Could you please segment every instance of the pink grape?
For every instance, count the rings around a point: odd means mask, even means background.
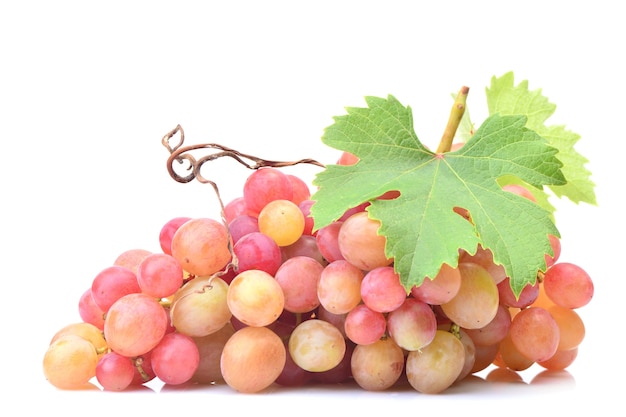
[[[426,303],[413,298],[406,298],[402,305],[390,312],[387,317],[387,331],[396,344],[405,350],[412,351],[419,350],[431,343],[435,336],[437,328],[437,321],[434,313],[430,306]]]
[[[282,255],[282,263],[289,259],[296,256],[306,256],[314,259],[324,266],[328,263],[321,253],[317,245],[315,236],[309,235],[305,235],[303,234],[297,241],[290,245],[286,246],[280,248]]]
[[[140,293],[141,289],[138,283],[136,275],[134,272],[127,268],[119,266],[112,266],[104,269],[96,275],[92,283],[91,290],[92,296],[95,303],[102,311],[107,312],[113,303],[123,296],[129,294],[136,293]]]
[[[304,180],[297,176],[290,174],[286,175],[290,182],[292,186],[292,197],[290,200],[297,205],[304,201],[309,199],[311,195],[310,189]]]
[[[102,331],[104,327],[104,311],[97,305],[93,299],[91,291],[91,287],[89,287],[81,296],[79,299],[78,309],[81,319],[85,322],[90,323],[97,327]]]
[[[495,345],[505,338],[508,333],[512,319],[509,310],[509,308],[501,304],[499,305],[495,316],[488,324],[483,327],[475,329],[463,329],[472,339],[475,345],[484,346]]]
[[[171,255],[171,244],[173,236],[180,226],[192,218],[186,217],[175,217],[166,222],[161,229],[158,237],[160,246],[163,253]]]
[[[398,275],[391,266],[382,266],[369,271],[364,277],[361,283],[361,297],[364,303],[370,308],[375,311],[386,313],[392,311],[401,306],[407,297],[407,293],[401,283]]]
[[[340,250],[338,239],[340,229],[343,223],[344,222],[333,222],[326,226],[316,231],[316,241],[320,251],[324,257],[329,263],[341,259],[345,259]]]
[[[224,217],[227,224],[234,220],[237,216],[244,215],[249,215],[255,217],[259,213],[255,213],[247,208],[245,200],[243,196],[232,199],[224,207]]]
[[[298,205],[303,215],[305,222],[304,224],[303,235],[314,235],[313,229],[314,227],[314,219],[310,216],[311,208],[315,202],[309,199],[304,199],[306,200],[301,201]]]
[[[538,282],[531,284],[529,283],[524,286],[520,294],[516,297],[511,287],[510,278],[507,278],[497,284],[500,303],[512,308],[524,308],[530,306],[537,298],[539,294],[539,288],[540,286]]]
[[[233,251],[237,259],[236,271],[239,273],[252,269],[261,270],[271,275],[274,275],[282,263],[282,254],[279,246],[272,238],[260,232],[253,232],[241,237],[233,247]]]
[[[587,305],[592,299],[594,292],[594,285],[591,278],[585,270],[578,266],[571,263],[561,262],[553,265],[544,273],[543,284],[546,295],[555,303],[563,307],[575,309]]]
[[[440,270],[434,279],[425,278],[423,282],[418,286],[411,287],[411,295],[415,298],[432,305],[440,305],[449,301],[458,293],[461,285],[461,275],[458,268],[453,268],[446,264],[443,264]]]
[[[118,266],[127,268],[136,273],[139,265],[142,260],[154,252],[144,249],[130,249],[125,251],[118,255],[113,264],[114,266]]]
[[[125,295],[116,301],[107,312],[104,327],[104,334],[110,348],[119,354],[130,357],[139,356],[153,349],[165,335],[168,324],[167,313],[157,300],[145,294],[138,293]]]
[[[286,174],[275,168],[262,168],[256,170],[248,176],[244,184],[243,191],[243,196],[247,209],[253,214],[258,214],[270,202],[276,200],[291,200],[293,197],[293,186]]]
[[[122,391],[128,388],[132,383],[134,376],[135,368],[130,358],[121,355],[115,352],[108,352],[99,360],[96,369],[96,377],[98,382],[105,391]]]
[[[337,260],[325,266],[320,276],[317,288],[317,296],[321,304],[325,309],[334,314],[342,314],[347,313],[355,307],[361,302],[361,285],[364,275],[363,271],[348,262],[344,260]]]
[[[386,319],[383,313],[370,309],[366,304],[360,304],[349,312],[345,318],[344,328],[346,337],[357,344],[368,344],[373,343],[385,335],[386,327]]]
[[[150,295],[156,298],[164,298],[172,295],[182,286],[184,279],[184,272],[179,262],[172,255],[165,254],[152,254],[145,258],[140,264],[137,273],[137,281],[143,293]]]
[[[318,285],[324,266],[314,259],[306,256],[296,256],[285,261],[278,269],[274,277],[282,289],[284,296],[284,309],[291,312],[298,313],[304,313],[312,310],[318,307],[320,303],[317,293]]]
[[[190,380],[198,368],[200,360],[199,351],[193,339],[189,336],[178,333],[171,333],[164,336],[158,344],[152,351],[151,357],[152,367],[157,377],[166,384],[176,385],[181,384]]]
[[[509,332],[511,340],[516,347],[521,353],[532,361],[537,362],[545,361],[554,355],[558,347],[559,341],[559,330],[558,325],[554,319],[548,311],[539,307],[530,307],[520,311],[513,317]]]
[[[236,216],[233,220],[231,220],[228,224],[229,229],[233,243],[236,244],[239,239],[249,233],[255,232],[259,232],[258,222],[258,218],[244,214]]]

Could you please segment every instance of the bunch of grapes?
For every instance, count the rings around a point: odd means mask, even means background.
[[[493,262],[491,250],[479,247],[474,254],[460,251],[458,266],[443,265],[437,275],[406,292],[385,253],[386,238],[378,233],[380,223],[368,217],[367,202],[346,212],[338,221],[314,231],[310,210],[313,203],[308,185],[298,177],[270,166],[252,171],[244,184],[242,195],[223,206],[223,219],[178,217],[166,222],[159,233],[160,252],[129,249],[96,276],[78,302],[81,321],[67,326],[54,335],[42,361],[46,380],[60,389],[78,389],[95,380],[106,391],[123,391],[157,378],[167,385],[224,383],[240,393],[260,392],[274,384],[293,387],[316,383],[331,384],[353,381],[365,390],[382,391],[406,383],[420,393],[435,394],[492,365],[520,372],[535,364],[550,370],[563,370],[574,361],[586,330],[577,310],[590,302],[595,287],[585,270],[572,263],[559,262],[560,240],[551,236],[553,255],[546,254],[547,270],[515,297],[503,267]],[[523,188],[511,186],[505,189],[533,199]],[[337,163],[344,164],[355,162],[351,154],[344,153]],[[390,192],[379,198],[395,198],[398,193]]]

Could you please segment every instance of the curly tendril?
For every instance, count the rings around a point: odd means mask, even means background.
[[[162,140],[162,144],[167,148],[170,153],[167,163],[168,172],[173,179],[181,183],[188,183],[195,179],[202,183],[214,183],[201,175],[201,168],[207,162],[215,160],[224,157],[229,157],[235,160],[247,168],[255,170],[264,167],[272,167],[277,168],[291,166],[305,163],[325,167],[322,163],[310,158],[293,161],[278,161],[263,159],[252,155],[246,154],[216,143],[207,143],[187,146],[183,146],[184,140],[184,130],[179,124],[176,127],[165,135]],[[181,164],[186,161],[189,165],[188,170],[191,171],[188,175],[182,176],[175,171],[173,166],[174,160]],[[216,151],[197,159],[190,153],[201,149],[211,149]],[[178,135],[179,139],[175,146],[171,146],[170,141],[173,137]]]

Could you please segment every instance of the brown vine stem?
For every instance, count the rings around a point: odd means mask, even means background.
[[[454,137],[462,118],[466,108],[466,102],[469,91],[469,87],[465,86],[460,89],[460,90],[452,107],[448,121],[443,135],[436,152],[439,154],[450,151]]]
[[[246,154],[216,143],[208,143],[184,146],[184,130],[180,124],[162,137],[162,143],[170,153],[167,163],[167,169],[170,176],[176,181],[182,183],[187,183],[196,179],[201,183],[210,184],[214,190],[220,205],[220,215],[229,235],[229,249],[233,259],[224,273],[231,267],[236,267],[236,258],[232,249],[232,240],[224,212],[224,205],[217,184],[213,181],[206,178],[201,174],[201,169],[205,163],[225,157],[232,158],[247,168],[255,170],[264,167],[280,168],[300,164],[312,164],[323,168],[325,165],[313,159],[303,159],[295,161],[279,161],[269,160]],[[184,176],[178,174],[173,167],[174,161],[182,164],[187,162],[190,173]],[[214,152],[197,159],[191,153],[200,150],[213,150]],[[178,135],[178,141],[173,147],[170,141]]]

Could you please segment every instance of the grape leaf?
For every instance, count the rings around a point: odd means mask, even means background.
[[[527,81],[523,81],[514,86],[514,76],[511,71],[499,77],[492,77],[491,86],[486,89],[488,110],[490,114],[498,113],[503,115],[524,114],[528,116],[527,126],[548,141],[550,145],[558,149],[557,158],[563,163],[562,172],[566,180],[566,184],[551,184],[547,187],[558,197],[566,197],[575,203],[585,202],[593,205],[597,204],[594,189],[594,183],[590,180],[591,172],[584,167],[588,160],[573,148],[581,136],[561,126],[548,126],[544,123],[555,112],[556,106],[543,96],[541,89],[529,90]],[[554,211],[553,207],[547,203],[548,194],[542,190],[532,190],[541,205],[550,210]]]
[[[537,188],[547,184],[565,184],[560,162],[554,155],[558,152],[536,133],[528,128],[526,116],[493,114],[487,118],[462,148],[457,151],[437,154],[426,148],[415,135],[411,108],[402,106],[392,95],[387,98],[366,97],[367,108],[347,108],[347,114],[335,117],[332,125],[326,128],[321,141],[337,149],[354,153],[360,160],[354,166],[328,165],[313,180],[318,189],[311,198],[315,201],[311,212],[317,230],[340,218],[345,211],[367,201],[371,202],[368,208],[369,216],[381,222],[379,233],[386,237],[386,255],[394,258],[394,267],[407,291],[427,278],[434,278],[443,263],[456,267],[460,248],[474,255],[478,244],[493,251],[495,262],[502,264],[511,280],[511,287],[517,295],[528,282],[535,282],[537,271],[546,269],[544,254],[552,253],[547,234],[560,236],[547,210],[524,198],[502,190],[496,180],[505,175],[512,175]],[[399,190],[400,196],[391,200],[378,200],[377,197],[391,190]],[[454,211],[457,206],[469,211],[471,222]]]

